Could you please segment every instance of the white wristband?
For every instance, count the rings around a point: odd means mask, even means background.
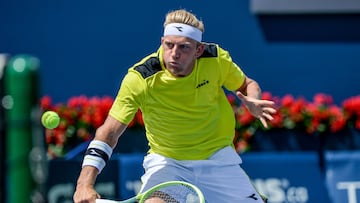
[[[85,156],[83,162],[82,167],[87,166],[92,166],[98,169],[98,173],[101,173],[106,164],[106,162],[110,159],[113,149],[106,143],[98,140],[94,140],[90,142],[90,143],[85,154]]]

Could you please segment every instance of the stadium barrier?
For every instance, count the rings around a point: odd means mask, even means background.
[[[243,162],[242,166],[246,171],[259,191],[269,197],[269,203],[356,203],[360,202],[360,162],[360,151],[340,151],[334,152],[330,151],[325,153],[325,170],[321,169],[317,152],[269,152],[250,153],[241,155]],[[141,184],[140,178],[143,173],[142,162],[144,155],[143,153],[133,153],[131,154],[114,154],[104,171],[99,175],[96,187],[98,191],[105,197],[117,199],[125,199],[134,195],[139,191]],[[77,176],[79,174],[82,160],[77,158],[72,160],[57,159],[52,160],[49,164],[48,199],[50,203],[56,203],[71,202]]]

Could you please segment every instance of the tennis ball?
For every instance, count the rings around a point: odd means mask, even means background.
[[[48,129],[52,129],[56,128],[59,124],[60,122],[60,118],[58,114],[56,112],[52,111],[48,111],[44,112],[41,118],[41,121],[44,127]]]

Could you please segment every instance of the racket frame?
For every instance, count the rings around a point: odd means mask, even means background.
[[[161,188],[167,187],[168,186],[179,185],[183,185],[188,187],[194,190],[196,193],[199,199],[199,203],[205,203],[205,199],[202,192],[201,191],[198,187],[190,183],[183,181],[166,181],[168,182],[161,183],[152,187],[153,188],[148,189],[147,191],[136,196],[137,199],[138,197],[139,203],[143,203],[149,195],[150,195],[155,191]]]
[[[149,196],[155,191],[168,186],[179,185],[183,185],[192,189],[195,191],[199,199],[199,203],[205,203],[205,199],[202,192],[201,191],[198,187],[190,183],[183,181],[169,181],[158,184],[152,187],[146,191],[126,200],[118,201],[109,200],[103,199],[98,199],[97,198],[96,203],[134,203],[137,201],[140,203],[144,203],[144,202],[148,196]]]

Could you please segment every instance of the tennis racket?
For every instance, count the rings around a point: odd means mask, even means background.
[[[166,203],[205,203],[205,199],[200,189],[194,185],[187,182],[181,181],[168,181],[154,186],[148,190],[133,197],[129,199],[121,201],[117,201],[104,199],[97,199],[95,203],[134,203],[136,202],[143,203],[147,200],[151,199],[157,202]]]

